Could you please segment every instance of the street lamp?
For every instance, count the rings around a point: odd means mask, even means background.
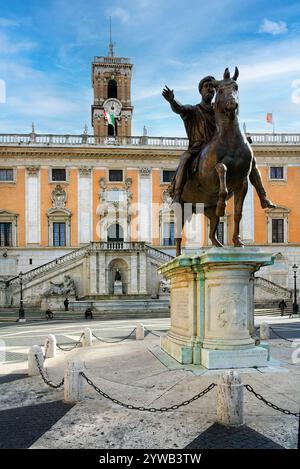
[[[23,305],[23,273],[21,272],[19,273],[20,285],[20,302],[19,313],[19,317],[17,320],[17,322],[26,322],[25,315],[25,311]]]
[[[294,272],[294,295],[293,310],[293,314],[297,314],[299,309],[297,301],[297,271],[298,267],[295,263],[292,268],[293,268]]]

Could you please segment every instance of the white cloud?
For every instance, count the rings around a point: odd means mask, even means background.
[[[37,47],[37,43],[35,43],[31,41],[19,41],[21,42],[15,41],[15,42],[10,40],[4,33],[0,33],[0,53],[3,54],[16,54],[20,52],[29,51],[30,51]]]
[[[266,19],[264,19],[264,21],[260,28],[259,32],[269,33],[273,35],[277,35],[287,33],[288,29],[286,23],[282,21],[277,22]]]
[[[128,12],[122,8],[118,8],[120,7],[116,8],[111,12],[110,16],[118,18],[122,23],[127,23],[129,20],[130,16]]]
[[[300,73],[300,62],[298,56],[292,57],[281,57],[276,60],[263,60],[259,63],[244,66],[240,67],[240,77],[239,81],[244,82],[250,82],[255,80],[264,79],[272,79],[281,75],[293,73]]]

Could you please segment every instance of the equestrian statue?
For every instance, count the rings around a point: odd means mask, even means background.
[[[184,203],[190,203],[194,210],[197,203],[204,203],[204,215],[210,220],[210,228],[209,237],[213,245],[219,247],[223,247],[216,235],[220,217],[224,216],[227,200],[234,195],[234,226],[233,241],[235,248],[244,246],[240,236],[240,223],[242,216],[243,204],[248,188],[248,180],[254,186],[259,197],[262,209],[276,207],[267,197],[251,146],[245,136],[241,133],[237,117],[238,113],[238,89],[237,80],[239,72],[236,66],[234,74],[231,78],[228,68],[225,69],[222,81],[210,76],[204,77],[199,84],[199,91],[202,97],[200,104],[196,105],[182,105],[174,98],[174,91],[166,86],[163,90],[162,95],[170,104],[173,111],[182,117],[189,140],[188,149],[182,154],[170,191],[173,202],[172,207],[179,207],[182,213],[180,230],[182,231],[186,220],[183,209]],[[176,256],[181,254],[181,234],[176,233]],[[215,96],[215,103],[211,103]]]

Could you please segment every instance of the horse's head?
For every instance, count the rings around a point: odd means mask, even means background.
[[[226,115],[230,120],[234,120],[238,111],[238,86],[236,82],[239,74],[238,68],[235,66],[235,72],[231,79],[228,68],[225,69],[222,81],[214,80],[212,85],[216,88],[215,110],[220,113]]]

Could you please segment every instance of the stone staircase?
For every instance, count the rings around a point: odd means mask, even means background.
[[[281,299],[290,300],[292,297],[293,291],[290,289],[282,286],[269,280],[259,276],[255,276],[254,279],[254,286],[274,295],[274,297]]]
[[[132,300],[123,299],[115,300],[83,300],[70,302],[69,307],[70,311],[53,311],[55,320],[78,320],[85,319],[84,313],[87,307],[92,307],[93,311],[93,318],[99,320],[111,320],[149,318],[170,318],[169,299],[164,298],[155,300],[154,299]],[[40,308],[28,305],[25,305],[25,317],[31,321],[38,321],[45,320],[45,314]],[[10,308],[0,308],[0,322],[5,321],[15,321],[18,317],[18,307],[12,307]]]
[[[142,242],[90,242],[89,244],[85,245],[51,261],[28,271],[22,275],[23,283],[25,284],[37,278],[41,278],[46,274],[58,271],[60,267],[69,265],[75,261],[89,255],[92,251],[101,249],[106,250],[121,250],[132,249],[137,250],[144,249],[149,257],[160,262],[161,263],[168,262],[174,258],[174,257],[150,246]],[[19,275],[8,280],[7,283],[10,287],[19,287]]]
[[[80,279],[87,272],[90,255],[102,250],[106,252],[139,251],[144,251],[153,264],[158,267],[174,258],[172,256],[141,242],[92,242],[88,244],[72,251],[47,263],[26,272],[22,276],[24,306],[28,309],[35,310],[33,305],[40,304],[39,298],[41,298],[41,292],[45,292],[45,285],[52,281],[56,281],[57,278],[67,274],[75,275]],[[139,314],[145,313],[150,314],[161,315],[168,314],[168,300],[152,300],[149,295],[128,295],[128,297],[103,295],[96,297],[84,296],[85,292],[81,292],[83,296],[80,301],[73,302],[72,307],[76,313],[81,314],[85,311],[86,307],[91,305],[97,314],[107,315],[110,311],[116,317],[124,317],[124,315]],[[0,303],[0,313],[1,311],[1,304],[12,305],[18,309],[20,293],[20,276],[9,279],[6,283],[8,301]],[[9,307],[8,311],[13,311]],[[76,293],[80,296],[80,292]]]

